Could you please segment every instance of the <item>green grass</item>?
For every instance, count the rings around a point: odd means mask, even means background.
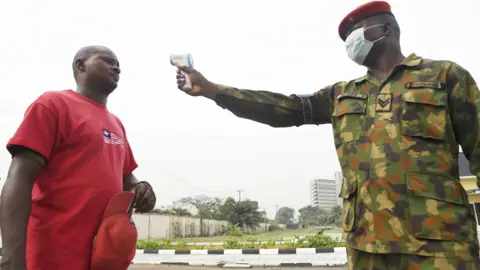
[[[187,238],[173,238],[171,242],[222,242],[234,238],[244,241],[248,238],[254,238],[259,241],[263,241],[272,240],[281,241],[285,239],[297,236],[301,236],[309,234],[315,234],[318,229],[316,228],[307,228],[309,229],[287,230],[282,230],[270,232],[260,233],[251,235],[247,235],[236,237],[231,236],[227,235],[207,237]],[[324,234],[341,233],[343,232],[339,227],[334,229],[324,231]]]

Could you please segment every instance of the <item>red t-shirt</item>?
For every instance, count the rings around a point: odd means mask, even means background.
[[[92,245],[104,211],[110,199],[117,193],[123,191],[123,177],[129,175],[137,166],[125,134],[125,130],[120,120],[103,106],[71,90],[46,92],[30,105],[21,124],[7,145],[19,145],[39,153],[47,159],[47,163],[36,180],[32,194],[32,205],[27,232],[27,266],[29,270],[89,270]]]

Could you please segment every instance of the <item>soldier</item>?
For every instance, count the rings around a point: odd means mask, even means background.
[[[345,82],[339,82],[323,88],[310,96],[292,95],[288,96],[265,91],[244,90],[212,83],[196,70],[181,67],[191,78],[193,89],[187,93],[193,96],[202,96],[214,100],[216,104],[238,116],[276,127],[300,126],[306,124],[332,124],[336,149],[344,176],[340,195],[344,200],[341,226],[347,234],[348,269],[480,269],[479,248],[474,213],[470,210],[466,192],[460,184],[457,158],[460,144],[471,165],[471,172],[480,177],[480,151],[479,128],[480,97],[476,83],[469,72],[454,62],[431,60],[412,54],[405,57],[400,49],[400,28],[387,2],[375,1],[360,6],[345,17],[339,25],[339,37],[345,41],[347,54],[355,62],[368,68],[366,76]],[[184,84],[184,76],[177,71],[177,83],[180,90]]]

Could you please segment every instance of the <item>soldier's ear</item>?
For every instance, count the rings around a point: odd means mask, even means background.
[[[390,23],[385,23],[383,27],[383,35],[386,37],[390,35],[392,33],[393,29]]]

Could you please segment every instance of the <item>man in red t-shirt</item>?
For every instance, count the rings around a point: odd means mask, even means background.
[[[112,197],[122,191],[134,191],[136,195],[134,205],[138,212],[147,212],[154,208],[156,198],[151,186],[146,182],[139,182],[132,173],[137,167],[121,121],[106,108],[107,98],[117,86],[120,72],[119,63],[114,53],[107,48],[99,46],[91,46],[81,49],[76,55],[73,63],[74,75],[77,84],[77,90],[50,91],[43,94],[30,105],[20,126],[6,147],[13,157],[7,178],[2,191],[0,203],[0,216],[3,250],[2,259],[0,265],[2,270],[89,270],[92,245],[106,207]]]

